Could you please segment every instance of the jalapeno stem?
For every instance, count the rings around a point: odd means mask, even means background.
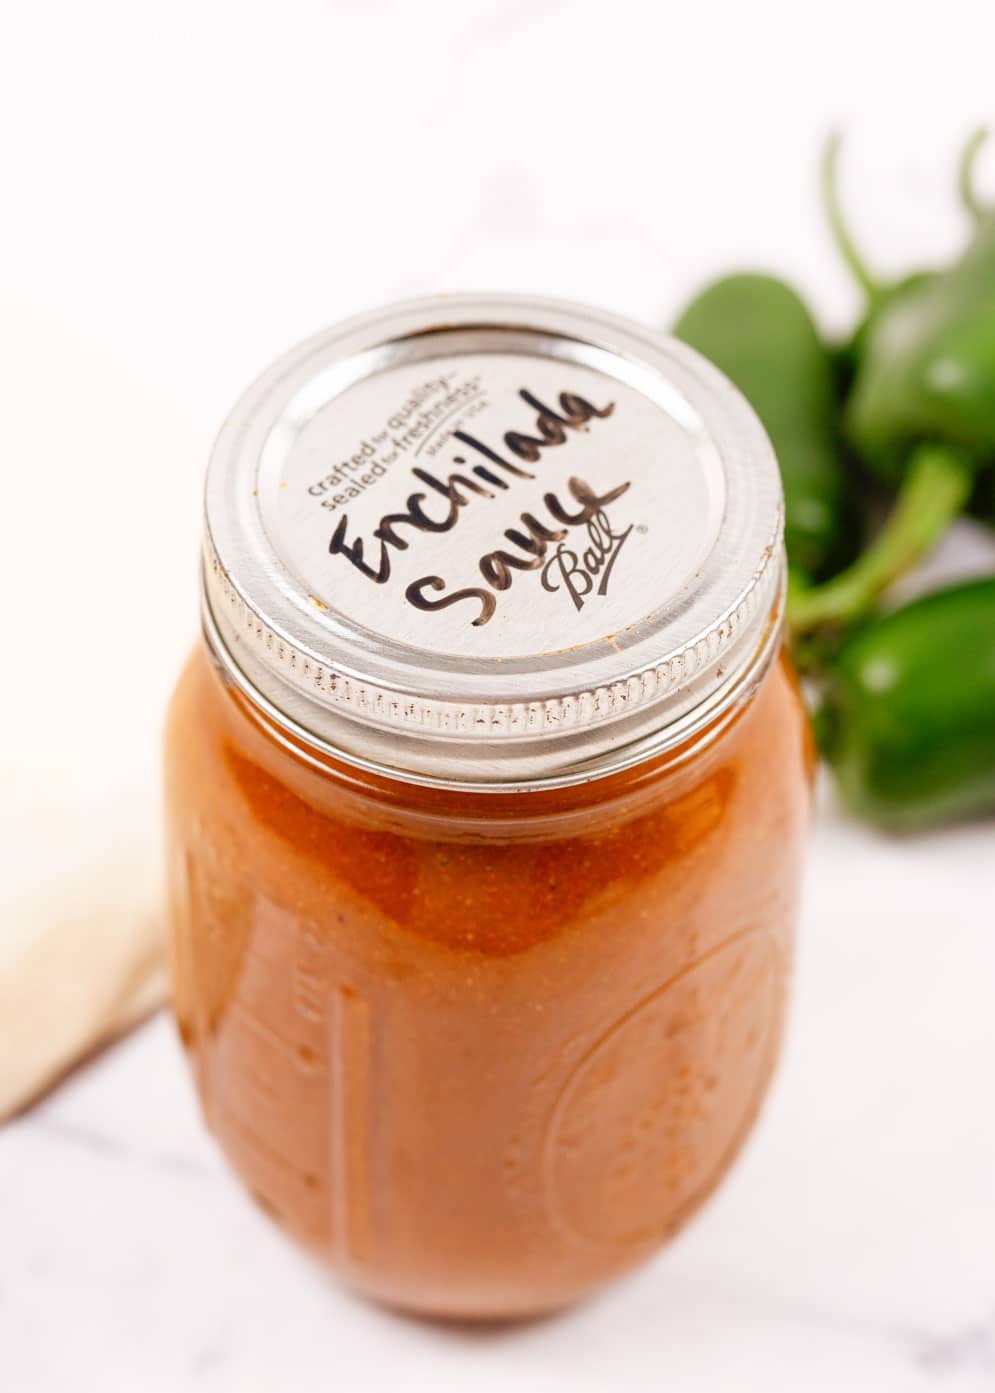
[[[913,453],[891,514],[870,547],[848,568],[820,586],[788,593],[788,625],[796,637],[823,627],[848,625],[865,614],[879,594],[927,553],[968,501],[974,472],[968,456],[939,444],[924,444]]]
[[[986,127],[979,127],[970,136],[962,149],[958,164],[957,177],[958,190],[961,203],[975,223],[980,222],[992,211],[991,207],[978,198],[975,182],[975,171],[978,154],[988,138],[989,132]]]
[[[843,212],[839,196],[838,165],[842,139],[840,131],[834,131],[829,136],[823,149],[820,167],[820,180],[822,201],[834,245],[852,276],[863,292],[869,304],[880,298],[883,287],[871,272],[851,233]]]

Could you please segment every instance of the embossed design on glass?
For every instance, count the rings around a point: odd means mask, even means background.
[[[652,992],[603,1032],[573,1071],[554,1108],[544,1146],[544,1171],[551,1214],[565,1233],[585,1241],[625,1247],[665,1238],[719,1179],[753,1119],[773,1064],[781,970],[777,948],[763,929],[731,939]]]

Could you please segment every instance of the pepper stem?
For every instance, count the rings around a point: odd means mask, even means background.
[[[834,245],[850,273],[863,292],[868,302],[872,303],[880,297],[883,287],[871,272],[851,233],[843,212],[839,196],[838,166],[842,139],[839,131],[832,131],[824,145],[820,165],[820,182],[822,202]]]
[[[957,170],[957,183],[960,200],[964,208],[976,224],[993,211],[991,205],[987,205],[978,198],[975,182],[975,171],[978,154],[988,138],[989,130],[985,127],[979,127],[969,137],[960,154]]]
[[[788,595],[788,622],[793,636],[804,635],[824,626],[846,626],[863,616],[883,590],[926,554],[965,505],[973,485],[973,465],[965,454],[940,444],[923,444],[913,454],[890,516],[870,547],[851,566],[823,584]]]

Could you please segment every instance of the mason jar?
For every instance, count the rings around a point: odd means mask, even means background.
[[[171,702],[166,751],[168,882],[175,1011],[207,1124],[260,1207],[356,1288],[392,1305],[451,1318],[510,1319],[564,1306],[643,1260],[677,1231],[720,1181],[749,1133],[773,1073],[782,1032],[809,802],[811,752],[806,719],[781,643],[784,572],[781,489],[771,446],[745,401],[709,364],[683,345],[604,313],[538,298],[445,297],[392,307],[323,333],[278,361],[242,398],[221,432],[208,470],[203,558],[203,634]]]

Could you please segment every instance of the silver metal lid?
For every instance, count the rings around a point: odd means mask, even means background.
[[[424,783],[502,789],[569,783],[611,772],[685,739],[741,692],[770,643],[783,583],[781,487],[772,449],[753,412],[726,379],[688,347],[619,318],[570,304],[523,297],[458,296],[402,304],[334,327],[282,357],[241,399],[219,436],[208,471],[204,568],[205,624],[210,642],[228,673],[281,729],[348,762]]]

